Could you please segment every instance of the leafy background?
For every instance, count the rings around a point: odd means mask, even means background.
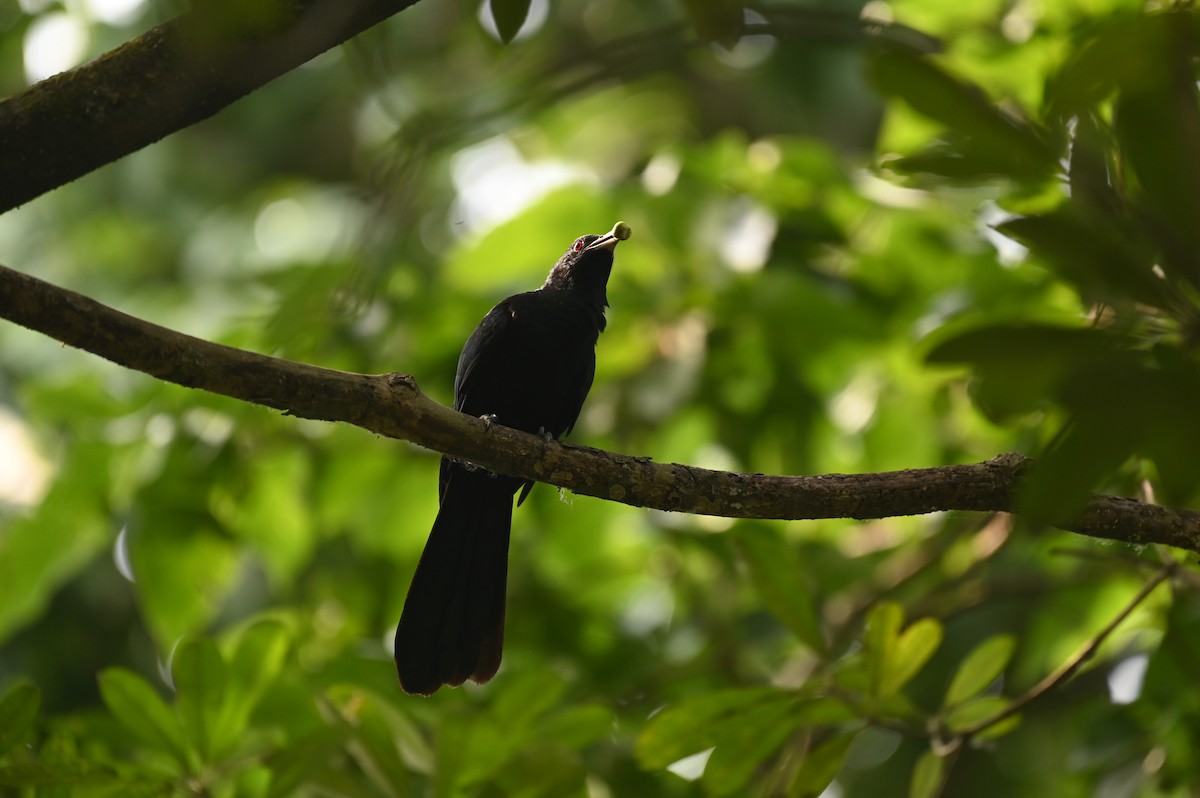
[[[1092,488],[1197,506],[1200,193],[1195,11],[1119,0],[750,4],[735,3],[545,2],[525,3],[425,1],[209,119],[0,218],[0,260],[164,325],[224,343],[343,370],[412,372],[430,395],[449,402],[458,347],[498,298],[535,286],[573,237],[628,220],[635,234],[619,251],[595,385],[573,439],[658,460],[770,473],[860,472],[976,461],[1010,449],[1041,457],[1015,518],[951,514],[872,521],[756,522],[668,515],[539,489],[514,517],[505,666],[494,682],[413,700],[399,693],[388,654],[391,631],[436,506],[436,455],[351,428],[315,423],[160,383],[6,324],[0,330],[0,789],[18,795],[894,795],[1188,795],[1195,791],[1200,609],[1191,562],[1178,552],[1101,544],[1051,529]],[[179,3],[151,0],[114,19],[96,3],[28,2],[0,9],[0,91],[18,91],[30,78],[23,48],[42,25],[73,24],[90,58],[177,14]],[[1095,655],[1061,680],[1081,650]]]

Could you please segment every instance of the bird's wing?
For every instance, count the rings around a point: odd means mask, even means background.
[[[564,416],[565,427],[561,435],[566,435],[571,432],[580,414],[585,400],[593,382],[595,370],[595,357],[593,353],[580,367],[580,371],[576,378],[572,387],[572,393],[567,397],[570,403]]]
[[[496,305],[482,320],[465,343],[458,364],[455,382],[455,409],[468,414],[481,415],[495,411],[487,405],[495,399],[498,380],[502,382],[510,378],[497,373],[507,361],[506,353],[516,310],[515,303],[521,295],[507,299]],[[439,498],[444,498],[452,466],[449,458],[443,458],[439,482]],[[522,502],[534,483],[526,481],[521,497]]]
[[[458,363],[455,381],[455,409],[464,412],[473,412],[470,407],[473,388],[477,388],[482,370],[481,365],[497,362],[513,318],[513,310],[508,299],[494,307],[477,326],[465,344]]]

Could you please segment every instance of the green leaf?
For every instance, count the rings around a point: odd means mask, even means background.
[[[238,772],[235,777],[236,783],[234,794],[240,798],[266,798],[269,794],[273,774],[270,769],[262,765],[253,765]]]
[[[496,716],[504,718],[510,732],[528,727],[539,717],[552,710],[559,701],[567,688],[567,681],[549,668],[541,669],[532,669],[516,675],[504,684],[503,692],[496,696],[494,710]]]
[[[242,630],[236,640],[227,664],[224,664],[225,696],[219,716],[214,720],[211,755],[218,760],[228,755],[240,742],[251,715],[265,690],[278,676],[284,664],[290,643],[290,632],[286,625],[277,620],[269,619],[256,622]]]
[[[944,717],[946,725],[951,731],[958,732],[966,730],[994,717],[1011,705],[1011,699],[997,696],[988,696],[969,701],[952,708]]]
[[[932,751],[927,750],[921,756],[914,767],[910,783],[909,798],[930,798],[937,795],[943,779],[945,762],[944,758],[938,756]]]
[[[1142,684],[1142,697],[1157,705],[1181,704],[1191,716],[1200,706],[1200,696],[1189,690],[1181,696],[1178,685],[1190,684],[1195,677],[1195,663],[1200,661],[1200,602],[1190,601],[1171,601],[1166,617],[1164,633],[1161,644],[1151,654]]]
[[[1014,324],[998,324],[954,333],[952,337],[938,343],[927,355],[928,361],[936,363],[968,362],[985,367],[1010,364],[1048,351],[1054,355],[1056,367],[1081,360],[1096,361],[1107,359],[1118,349],[1118,340],[1102,331],[1057,325],[1018,323]]]
[[[177,695],[176,706],[187,736],[201,756],[203,762],[210,763],[215,749],[229,747],[236,739],[221,736],[223,718],[226,712],[227,690],[226,667],[215,644],[208,638],[186,639],[177,646],[172,659],[172,675]]]
[[[1156,488],[1159,503],[1193,505],[1200,490],[1200,462],[1194,454],[1200,449],[1200,426],[1180,422],[1193,416],[1196,407],[1200,406],[1200,376],[1190,355],[1173,347],[1161,347],[1154,353],[1162,368],[1147,370],[1142,388],[1141,413],[1145,420],[1145,434],[1139,451],[1143,451],[1156,463],[1158,475]]]
[[[747,526],[735,534],[734,542],[749,568],[753,584],[772,613],[791,629],[798,639],[815,652],[824,652],[825,645],[821,627],[811,595],[802,578],[803,568],[777,532],[764,526]]]
[[[143,742],[154,748],[164,750],[172,754],[182,768],[188,768],[190,759],[187,753],[179,720],[155,690],[139,675],[123,668],[111,668],[102,672],[99,677],[100,694],[105,704],[116,719]]]
[[[473,724],[464,714],[450,714],[440,720],[436,742],[435,762],[432,770],[433,796],[456,796],[469,794],[468,789],[470,771],[487,772],[489,766],[474,761],[474,743]]]
[[[104,770],[88,762],[55,763],[37,762],[16,762],[0,766],[0,787],[59,787],[76,786],[91,787],[94,791],[81,791],[77,794],[109,796],[128,796],[146,794],[145,786],[140,790],[134,789],[134,782],[127,776],[118,776],[108,770]],[[71,794],[39,789],[37,796]],[[163,794],[160,784],[156,794]]]
[[[793,780],[788,790],[788,798],[814,798],[824,793],[839,771],[850,747],[858,735],[858,729],[851,732],[838,734],[822,742],[806,754],[802,765]]]
[[[353,730],[354,746],[350,748],[351,755],[380,795],[398,791],[402,795],[417,792],[412,772],[406,767],[397,744],[395,731],[382,702],[365,697],[354,717]]]
[[[94,559],[97,553],[110,545],[117,532],[104,506],[103,483],[96,475],[109,473],[110,455],[105,447],[90,444],[73,446],[61,472],[35,513],[28,517],[6,518],[3,533],[0,537],[0,641],[39,615],[56,591]]]
[[[720,690],[685,701],[675,706],[668,707],[652,717],[637,740],[635,751],[639,761],[645,768],[664,768],[678,760],[714,746],[716,724],[724,717],[791,696],[773,688],[758,687]]]
[[[870,676],[871,695],[884,701],[896,694],[924,665],[940,645],[942,637],[942,624],[931,618],[921,619],[900,632],[903,621],[903,609],[893,602],[885,602],[875,606],[868,619],[864,643],[867,670]]]
[[[215,504],[221,511],[219,518],[223,529],[227,529],[240,540],[251,543],[275,585],[293,585],[299,570],[309,561],[316,544],[314,513],[311,498],[311,454],[292,447],[264,447],[244,468],[247,472],[244,494]],[[311,331],[316,327],[310,318],[300,316],[292,321]]]
[[[1056,156],[1044,133],[1028,122],[1009,115],[998,109],[978,87],[951,76],[927,57],[896,49],[883,49],[875,53],[870,62],[869,73],[873,83],[884,94],[902,98],[920,113],[942,123],[965,139],[957,149],[986,167],[991,173],[1004,174],[1019,178],[1045,178],[1056,170]]]
[[[993,683],[1006,668],[1015,650],[1016,639],[1011,635],[997,635],[988,639],[972,650],[960,665],[951,681],[942,705],[949,707],[955,706],[975,697]]]
[[[1089,295],[1114,302],[1131,299],[1161,308],[1170,307],[1172,301],[1165,282],[1153,273],[1154,260],[1150,253],[1142,251],[1138,243],[1111,221],[1087,216],[1069,206],[1055,213],[1014,219],[997,226],[997,231],[1027,246],[1063,277]]]
[[[762,688],[744,688],[698,697],[655,715],[637,743],[637,756],[645,768],[661,768],[704,750],[713,749],[704,768],[703,785],[710,794],[744,794],[744,786],[798,727],[813,728],[856,724],[858,717],[846,703],[832,698],[811,698],[792,692]]]
[[[960,334],[935,346],[927,358],[934,362],[970,362],[978,373],[976,401],[995,419],[1049,405],[1065,409],[1068,422],[1037,457],[1037,462],[1023,477],[1015,498],[1018,512],[1038,520],[1059,524],[1079,511],[1098,485],[1133,455],[1154,453],[1176,466],[1184,464],[1180,479],[1170,481],[1175,490],[1196,486],[1200,472],[1184,454],[1192,437],[1192,427],[1173,423],[1162,436],[1163,419],[1187,418],[1183,406],[1194,406],[1200,392],[1192,367],[1179,371],[1154,367],[1133,347],[1134,341],[1118,333],[1094,329],[1075,329],[1042,325],[997,325]]]
[[[1154,60],[1146,57],[1162,47],[1161,22],[1153,16],[1118,12],[1097,23],[1089,37],[1071,51],[1061,67],[1049,82],[1046,89],[1046,117],[1064,121],[1086,112],[1110,96],[1122,86],[1136,87],[1146,85],[1156,79],[1153,67]]]
[[[1116,190],[1113,179],[1119,167],[1115,157],[1116,147],[1112,132],[1100,116],[1093,111],[1076,115],[1075,134],[1072,143],[1068,168],[1071,201],[1092,215],[1107,222],[1119,221],[1128,211],[1122,198]]]
[[[976,152],[969,143],[962,141],[961,137],[947,136],[947,140],[936,141],[911,154],[887,159],[886,164],[887,168],[901,174],[913,175],[928,174],[955,180],[971,182],[989,179],[1005,169],[992,156]]]
[[[434,769],[434,753],[428,740],[413,720],[405,712],[401,712],[393,691],[383,695],[373,690],[366,689],[360,684],[342,683],[331,686],[326,692],[327,697],[338,709],[340,716],[359,726],[363,717],[377,718],[379,723],[386,725],[386,735],[399,756],[412,771],[429,772]]]
[[[966,363],[974,369],[979,379],[975,399],[987,415],[997,421],[1004,421],[1043,407],[1057,399],[1075,371],[1088,366],[1108,366],[1119,356],[1121,346],[1118,338],[1102,331],[1041,324],[996,324],[952,333],[931,348],[926,359],[932,363]]]
[[[1093,399],[1067,400],[1071,410],[1070,421],[1039,456],[1018,488],[1015,498],[1016,510],[1027,517],[1050,523],[1062,523],[1082,510],[1091,492],[1136,451],[1148,425],[1154,417],[1144,411],[1147,380],[1136,379],[1139,369],[1127,369],[1114,362],[1106,368],[1077,373],[1070,389],[1073,393],[1092,393]]]
[[[30,730],[40,711],[41,693],[37,686],[28,682],[20,682],[8,690],[0,699],[0,756],[22,741]]]
[[[864,643],[866,667],[869,678],[869,688],[872,695],[883,697],[883,685],[886,679],[886,674],[895,649],[904,620],[903,609],[895,602],[882,602],[874,607],[867,620]]]
[[[1168,275],[1185,276],[1194,286],[1200,286],[1200,232],[1194,222],[1200,213],[1200,144],[1195,133],[1200,125],[1200,94],[1194,74],[1196,30],[1194,14],[1163,14],[1148,16],[1143,24],[1150,47],[1138,55],[1139,69],[1146,71],[1136,80],[1123,81],[1113,112],[1114,125],[1127,177],[1137,177],[1130,182],[1146,210],[1154,215],[1148,227],[1161,246],[1162,267]]]
[[[269,619],[254,623],[242,632],[237,642],[229,669],[230,679],[230,688],[234,695],[245,698],[256,698],[278,675],[284,663],[290,643],[290,632],[285,624],[277,620]]]
[[[317,729],[289,742],[288,746],[265,758],[265,763],[272,772],[269,794],[273,798],[284,798],[295,795],[299,786],[314,772],[327,766],[329,758],[341,752],[352,737],[353,729],[343,722]]]
[[[581,749],[601,739],[612,731],[614,720],[613,712],[605,706],[595,705],[571,705],[539,724],[538,733],[540,737],[571,749]]]
[[[438,741],[439,768],[451,768],[454,772],[451,782],[458,789],[477,784],[490,783],[503,768],[523,752],[539,742],[538,729],[542,720],[551,713],[568,686],[561,675],[546,668],[526,671],[499,685],[503,689],[495,698],[491,710],[493,717],[504,719],[502,723],[473,723],[452,733],[463,735],[461,741],[450,743],[443,737]]]
[[[932,618],[923,618],[909,626],[898,639],[891,656],[886,664],[880,684],[879,697],[887,698],[895,694],[921,670],[940,645],[943,637],[943,629],[940,622]]]
[[[705,766],[702,783],[711,794],[720,795],[744,794],[744,788],[753,775],[804,720],[794,712],[795,706],[794,698],[766,703],[722,722],[717,733],[714,749]]]
[[[490,0],[489,7],[501,41],[506,44],[512,41],[526,20],[532,0]]]
[[[152,508],[157,522],[151,526],[144,524],[131,524],[127,533],[127,542],[137,590],[146,624],[161,648],[167,650],[182,636],[199,631],[217,612],[226,593],[233,588],[241,560],[235,543],[211,527],[209,519],[164,506]],[[163,506],[167,502],[159,496],[147,499]]]
[[[974,735],[974,739],[981,741],[993,740],[1008,734],[1019,726],[1021,722],[1021,713],[1014,713],[1001,720],[989,725]]]

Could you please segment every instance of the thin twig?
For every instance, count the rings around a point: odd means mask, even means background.
[[[1101,645],[1117,628],[1155,589],[1178,571],[1178,563],[1168,563],[1159,570],[1138,592],[1116,616],[1079,650],[1027,692],[998,713],[977,723],[957,733],[964,739],[975,735],[1016,714],[1072,676],[1079,667],[1092,657]]]

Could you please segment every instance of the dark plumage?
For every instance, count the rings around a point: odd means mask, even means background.
[[[487,314],[467,341],[459,359],[455,383],[455,409],[474,416],[493,416],[496,423],[533,433],[543,432],[557,438],[571,431],[595,376],[595,343],[605,327],[606,288],[617,242],[629,237],[629,227],[620,221],[608,234],[581,236],[557,262],[541,288],[504,299]],[[431,695],[444,683],[455,687],[467,680],[486,683],[500,667],[503,641],[508,547],[514,494],[523,487],[518,505],[533,485],[513,477],[499,475],[443,457],[441,463],[438,513],[414,576],[396,632],[395,660],[402,689],[411,694]]]

